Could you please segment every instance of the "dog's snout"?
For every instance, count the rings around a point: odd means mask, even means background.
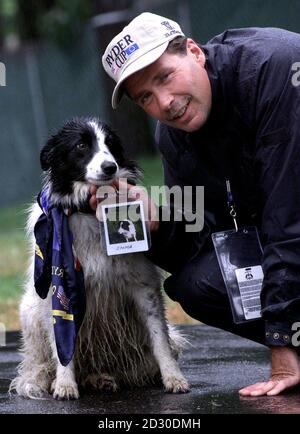
[[[113,175],[117,170],[117,165],[115,163],[107,161],[105,161],[101,164],[101,168],[103,172],[107,175]]]

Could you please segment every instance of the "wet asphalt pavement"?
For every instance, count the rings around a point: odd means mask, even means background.
[[[5,414],[103,414],[212,414],[221,413],[225,414],[254,413],[295,413],[300,414],[300,397],[299,388],[285,394],[273,397],[247,398],[239,398],[238,391],[243,386],[259,381],[268,377],[269,369],[269,351],[264,347],[220,330],[203,325],[179,327],[188,338],[191,344],[180,358],[180,365],[191,386],[191,392],[187,394],[175,395],[164,393],[162,387],[157,386],[131,390],[124,390],[116,392],[81,393],[81,398],[77,401],[56,401],[49,395],[43,400],[28,400],[17,396],[9,397],[7,393],[10,381],[16,374],[16,367],[20,359],[17,349],[19,333],[9,332],[7,336],[7,345],[0,348],[0,413]]]

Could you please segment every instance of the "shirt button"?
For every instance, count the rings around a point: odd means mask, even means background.
[[[279,333],[275,333],[274,332],[273,337],[275,340],[279,339],[280,336]]]
[[[287,343],[290,339],[288,335],[284,335],[283,338]]]
[[[265,335],[267,337],[269,337],[270,336],[270,332],[266,332]]]

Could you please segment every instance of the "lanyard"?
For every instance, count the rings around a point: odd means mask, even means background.
[[[236,219],[236,213],[235,206],[231,189],[230,182],[227,178],[226,180],[227,199],[228,209],[229,207],[229,213],[233,220],[235,227],[236,232],[238,231],[238,227]]]

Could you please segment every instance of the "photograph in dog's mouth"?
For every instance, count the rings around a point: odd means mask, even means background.
[[[29,209],[27,228],[31,250],[31,261],[24,293],[20,305],[22,341],[22,360],[18,368],[18,374],[11,384],[10,391],[29,398],[40,398],[51,392],[55,399],[79,399],[79,388],[116,391],[122,388],[160,383],[166,392],[183,393],[190,391],[188,384],[180,370],[177,359],[183,348],[185,340],[176,329],[166,321],[163,297],[161,292],[162,276],[158,268],[142,253],[115,256],[111,258],[103,248],[98,220],[87,206],[90,196],[91,184],[99,186],[110,184],[119,177],[138,181],[139,170],[135,162],[125,160],[119,137],[105,124],[96,118],[77,118],[69,121],[56,133],[51,136],[41,151],[40,158],[44,179],[39,196]],[[124,243],[145,239],[141,222],[134,223],[121,215],[128,210],[128,204],[119,209],[119,221],[114,222],[114,233],[123,237]]]

